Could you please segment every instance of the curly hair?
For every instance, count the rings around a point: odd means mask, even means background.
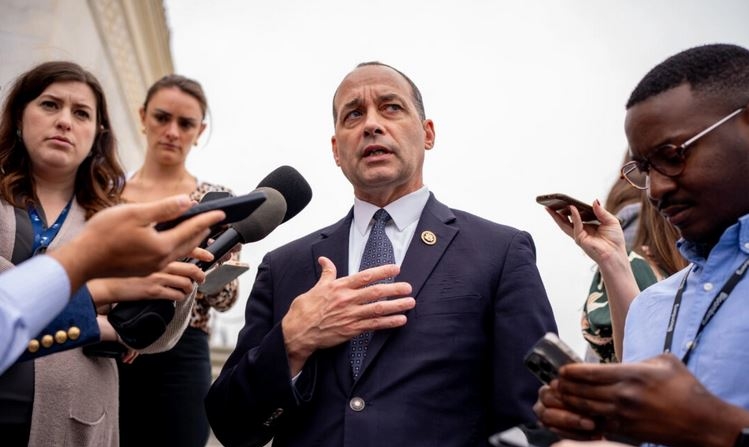
[[[86,210],[87,219],[99,211],[120,202],[120,198],[124,185],[125,174],[118,157],[115,137],[112,130],[103,89],[95,76],[74,62],[62,61],[53,61],[40,64],[19,76],[9,90],[0,117],[0,196],[14,206],[24,208],[35,203],[36,199],[35,188],[29,154],[22,140],[18,137],[17,132],[27,105],[41,94],[50,85],[57,82],[82,82],[90,87],[96,99],[96,120],[97,132],[90,154],[77,169],[75,184],[76,201]]]

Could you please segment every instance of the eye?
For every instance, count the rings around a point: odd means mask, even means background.
[[[683,162],[682,152],[679,147],[669,144],[668,145],[664,145],[657,148],[653,151],[650,158],[655,166],[678,166]]]
[[[169,122],[170,118],[169,114],[157,113],[153,115],[154,119],[159,123],[164,124],[168,122]]]
[[[383,105],[382,110],[383,110],[387,113],[395,113],[399,112],[403,110],[403,108],[400,104],[396,103],[387,103]]]
[[[179,119],[178,122],[179,127],[183,129],[184,130],[189,130],[195,128],[196,126],[195,122],[191,120],[185,119]]]
[[[73,112],[75,116],[83,120],[88,120],[92,117],[88,110],[82,109],[78,109]]]
[[[56,102],[51,100],[42,100],[40,103],[40,107],[47,110],[55,110],[59,107],[58,106]]]
[[[348,122],[355,119],[360,117],[363,115],[361,111],[356,109],[346,113],[343,118],[343,122]]]

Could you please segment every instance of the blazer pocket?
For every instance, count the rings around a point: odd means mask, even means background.
[[[416,299],[415,313],[417,317],[431,315],[460,314],[467,314],[480,313],[483,307],[482,303],[481,296],[477,294],[467,294],[463,295],[438,297],[420,297]]]
[[[71,412],[70,419],[70,429],[67,434],[66,446],[104,446],[111,445],[111,435],[108,431],[108,424],[105,422],[107,418],[106,412],[101,407],[93,406],[95,408],[87,408],[88,411],[78,412]]]

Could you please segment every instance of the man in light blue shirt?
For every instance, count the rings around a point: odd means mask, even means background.
[[[634,161],[622,167],[622,175],[635,187],[646,191],[651,202],[680,232],[679,250],[691,264],[685,269],[643,291],[630,306],[625,324],[624,349],[624,365],[576,365],[562,370],[559,381],[542,390],[535,410],[543,423],[567,435],[581,437],[624,436],[631,441],[675,445],[712,446],[749,446],[749,433],[741,434],[749,425],[749,380],[745,371],[749,361],[749,279],[745,273],[749,266],[749,63],[749,50],[733,45],[716,44],[692,48],[675,55],[652,69],[634,90],[628,102],[625,129]]]
[[[169,262],[187,255],[206,261],[212,260],[212,255],[205,250],[195,249],[208,234],[210,227],[225,218],[222,211],[207,212],[185,221],[171,230],[158,232],[152,224],[177,217],[191,206],[188,196],[176,196],[147,204],[132,204],[113,207],[96,214],[85,226],[82,232],[71,242],[55,250],[34,258],[0,274],[0,341],[0,374],[13,363],[25,349],[29,339],[35,335],[65,307],[72,291],[79,289],[87,280],[100,277],[140,276],[162,269]]]

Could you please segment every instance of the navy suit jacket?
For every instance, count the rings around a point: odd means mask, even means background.
[[[536,421],[532,409],[540,383],[523,366],[522,357],[543,334],[557,328],[535,261],[535,248],[530,234],[446,207],[430,195],[396,281],[410,282],[417,306],[406,314],[409,322],[403,327],[374,332],[359,378],[354,381],[348,356],[348,343],[317,351],[307,362],[296,382],[292,385],[280,323],[294,298],[310,289],[320,279],[319,256],[327,256],[336,265],[339,277],[347,275],[349,231],[353,212],[335,224],[272,251],[264,257],[246,307],[246,322],[235,348],[206,397],[207,412],[215,435],[226,446],[263,445],[273,436],[273,446],[336,446],[356,447],[379,446],[432,446],[449,447],[488,446],[489,435],[517,424]],[[437,237],[433,246],[423,242],[421,234],[429,230]]]

